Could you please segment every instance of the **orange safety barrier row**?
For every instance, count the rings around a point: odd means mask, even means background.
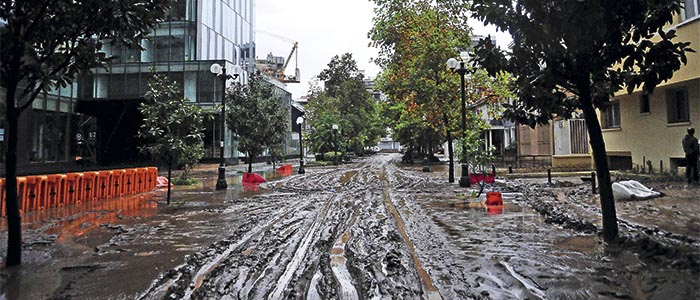
[[[139,168],[78,172],[63,174],[37,175],[17,177],[18,203],[22,214],[30,211],[41,210],[48,208],[93,201],[142,193],[150,191],[155,188],[159,170],[155,167]],[[4,217],[7,213],[6,202],[5,179],[0,177],[0,216]]]

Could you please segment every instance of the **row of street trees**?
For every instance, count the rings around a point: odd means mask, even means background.
[[[664,30],[681,11],[682,1],[671,0],[657,1],[590,1],[568,0],[544,2],[540,1],[482,0],[445,0],[425,1],[373,0],[377,5],[374,29],[370,30],[370,36],[381,49],[381,57],[376,61],[383,67],[382,88],[390,93],[397,108],[395,129],[413,128],[408,121],[415,123],[418,116],[442,112],[448,140],[453,127],[448,122],[454,118],[455,106],[448,100],[455,92],[454,84],[448,80],[445,68],[438,65],[450,57],[456,56],[455,49],[468,49],[470,28],[466,25],[469,13],[478,20],[510,33],[513,39],[513,48],[506,50],[500,49],[489,39],[482,40],[475,49],[476,57],[471,61],[487,72],[494,79],[506,73],[513,74],[510,88],[516,95],[513,102],[504,104],[506,117],[516,120],[521,124],[533,127],[539,124],[547,124],[554,118],[570,118],[574,112],[582,112],[586,121],[600,188],[604,239],[609,242],[618,239],[618,229],[605,146],[596,110],[605,110],[612,96],[624,90],[630,93],[640,88],[651,93],[656,85],[670,78],[686,61],[686,53],[692,51],[687,42],[674,42],[675,30]]]

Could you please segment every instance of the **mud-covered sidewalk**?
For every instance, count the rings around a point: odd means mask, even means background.
[[[486,207],[482,198],[470,198],[471,191],[447,182],[446,166],[431,166],[431,173],[421,172],[420,166],[400,165],[398,155],[380,155],[339,166],[310,166],[303,175],[280,176],[266,172],[272,181],[259,187],[240,187],[239,166],[228,168],[229,190],[215,191],[215,167],[198,171],[203,184],[174,190],[173,203],[165,205],[162,191],[132,198],[30,214],[24,217],[24,265],[0,271],[0,286],[5,299],[591,299],[699,299],[700,215],[700,188],[675,182],[644,182],[667,196],[646,201],[620,201],[616,204],[621,228],[621,243],[605,246],[600,237],[600,208],[588,184],[575,177],[555,179],[552,185],[544,179],[502,179],[485,189],[504,192],[503,207]],[[0,250],[5,252],[6,229],[2,227]],[[258,165],[255,170],[270,170],[270,166]]]

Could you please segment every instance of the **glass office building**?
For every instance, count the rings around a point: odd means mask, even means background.
[[[240,65],[243,71],[237,80],[244,83],[253,70],[255,54],[254,31],[254,0],[180,0],[175,2],[167,20],[159,25],[141,41],[142,51],[131,49],[117,45],[107,46],[104,50],[109,57],[114,55],[115,59],[107,69],[96,69],[93,75],[82,79],[80,83],[79,98],[84,102],[93,101],[84,105],[86,112],[96,115],[105,121],[102,127],[119,127],[124,120],[110,120],[98,116],[105,112],[110,113],[114,111],[109,105],[101,106],[100,102],[105,101],[115,106],[121,100],[126,102],[142,98],[146,91],[148,79],[153,76],[153,72],[165,74],[180,87],[184,97],[203,106],[217,107],[221,102],[221,81],[210,72],[210,67],[214,62],[233,70],[233,65]],[[220,125],[221,121],[217,114],[215,120],[207,124],[205,134],[205,157],[212,158],[220,157],[218,143],[221,139]],[[224,154],[227,158],[237,157],[235,146],[229,133],[226,130]],[[102,152],[109,158],[124,152],[116,149],[102,140]],[[130,109],[126,103],[122,108],[128,115]],[[225,83],[229,85],[233,82],[229,80]],[[110,109],[106,111],[100,107]]]
[[[74,164],[77,158],[102,164],[125,163],[139,158],[135,133],[140,123],[137,107],[146,92],[148,81],[154,72],[164,74],[177,83],[186,98],[199,105],[215,108],[221,103],[221,80],[210,73],[210,65],[217,63],[232,71],[234,65],[240,65],[243,71],[237,80],[243,83],[247,81],[249,72],[253,72],[255,56],[255,0],[175,0],[168,19],[158,25],[140,41],[143,51],[106,43],[102,51],[114,58],[107,67],[93,70],[93,74],[80,77],[72,86],[44,93],[21,115],[19,133],[27,133],[27,137],[20,137],[18,148],[18,161],[20,169],[31,173],[31,167],[39,163]],[[219,158],[220,119],[216,113],[216,118],[208,123],[205,138],[206,157]],[[225,138],[225,157],[237,159],[238,155],[230,133],[226,129]],[[227,86],[232,84],[232,80],[227,80]]]

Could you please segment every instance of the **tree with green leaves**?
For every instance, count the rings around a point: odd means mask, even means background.
[[[396,139],[408,149],[406,160],[412,160],[413,149],[420,148],[422,131],[439,132],[441,137],[433,142],[440,143],[446,139],[448,145],[449,165],[449,182],[454,182],[454,175],[452,142],[454,138],[468,136],[473,131],[478,134],[483,128],[481,118],[469,118],[467,132],[462,132],[458,122],[460,118],[459,83],[459,76],[448,69],[444,63],[450,58],[458,56],[459,51],[467,51],[471,42],[471,29],[466,22],[467,3],[419,0],[408,1],[388,0],[373,0],[378,5],[375,9],[374,25],[369,34],[374,43],[380,50],[380,56],[375,60],[383,69],[378,81],[381,90],[389,96],[389,104],[384,106]],[[497,77],[481,76],[472,76],[467,87],[470,91],[469,104],[487,99],[489,104],[497,105],[511,96],[507,82],[508,74],[501,74]],[[427,146],[428,152],[433,147]]]
[[[238,149],[248,155],[248,173],[252,172],[252,162],[266,150],[274,151],[283,144],[289,116],[290,114],[289,107],[285,106],[281,97],[274,95],[272,85],[266,82],[261,74],[255,73],[250,76],[247,85],[236,83],[227,91],[225,100],[227,108],[226,113],[226,124],[233,133],[238,143]]]
[[[205,117],[210,116],[202,107],[195,105],[190,101],[183,97],[176,83],[171,81],[164,75],[156,75],[148,83],[148,89],[145,95],[145,101],[139,104],[139,111],[143,117],[143,122],[137,135],[144,141],[144,145],[139,148],[141,152],[151,155],[155,160],[166,162],[168,169],[168,181],[170,184],[173,165],[185,164],[185,172],[204,156],[204,144],[203,140],[204,122]],[[168,183],[167,198],[167,203],[170,203],[171,189]]]
[[[483,40],[477,48],[477,62],[491,74],[505,71],[514,74],[519,98],[508,108],[507,115],[527,125],[546,124],[554,117],[570,118],[574,112],[582,111],[586,122],[600,189],[604,239],[609,242],[618,239],[618,227],[605,146],[596,109],[603,110],[607,107],[612,96],[624,89],[629,93],[640,87],[649,93],[660,83],[669,79],[686,61],[686,52],[692,51],[687,42],[674,42],[675,31],[664,29],[681,10],[681,1],[674,0],[652,1],[645,0],[627,1],[587,1],[569,0],[542,2],[501,0],[495,1],[474,0],[472,10],[475,17],[487,24],[495,25],[498,29],[509,32],[513,38],[513,48],[507,53],[493,44],[490,39]]]
[[[309,147],[316,152],[324,153],[335,150],[341,143],[343,147],[336,149],[343,152],[350,151],[358,153],[363,153],[364,149],[375,145],[384,132],[379,113],[377,99],[373,98],[365,88],[363,82],[363,74],[359,73],[357,63],[349,52],[340,56],[336,55],[332,58],[327,67],[316,77],[323,82],[325,87],[312,90],[306,114],[308,123],[312,129],[309,138]],[[330,131],[333,124],[338,125],[340,129],[337,134]]]
[[[0,18],[4,24],[0,25],[0,84],[5,90],[4,108],[7,125],[6,182],[8,226],[8,250],[6,264],[10,266],[21,264],[21,231],[16,182],[18,121],[21,112],[30,106],[40,93],[72,84],[78,74],[92,68],[101,66],[110,59],[101,53],[102,41],[108,39],[111,43],[125,45],[131,47],[139,47],[139,39],[162,19],[170,5],[171,0],[114,0],[74,1],[69,0],[41,1],[32,0],[12,1],[0,2]]]

